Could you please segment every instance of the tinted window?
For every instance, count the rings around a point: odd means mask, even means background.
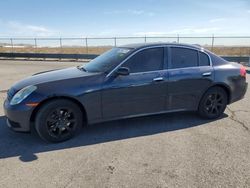
[[[86,71],[91,72],[106,72],[116,66],[130,54],[131,49],[125,48],[114,48],[104,53],[91,61],[85,65],[83,65],[83,67]]]
[[[163,66],[164,48],[153,48],[151,49],[147,49],[140,52],[139,52],[133,56],[126,62],[121,66],[127,67],[129,68],[131,73],[141,72],[145,72],[150,71],[160,70],[164,67]]]
[[[199,55],[200,53],[200,60],[199,65],[202,66],[209,66],[210,64],[209,57],[204,53],[200,52]]]
[[[209,54],[212,61],[213,66],[222,65],[229,63],[224,59],[210,52]]]
[[[198,66],[198,54],[196,50],[189,49],[183,48],[171,48],[171,52],[172,62],[171,68],[178,68],[193,67]]]

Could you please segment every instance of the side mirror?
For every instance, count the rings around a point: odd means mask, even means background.
[[[117,75],[121,75],[124,76],[129,75],[130,71],[129,68],[125,67],[121,67],[117,69],[116,73]]]

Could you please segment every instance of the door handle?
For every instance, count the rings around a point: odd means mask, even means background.
[[[210,72],[206,72],[201,75],[204,77],[212,76],[210,75],[213,73]]]
[[[162,77],[156,77],[158,78],[154,78],[153,81],[155,82],[159,82],[164,80],[164,78]]]

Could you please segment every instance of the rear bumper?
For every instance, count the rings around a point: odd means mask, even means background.
[[[245,82],[244,85],[241,86],[235,89],[234,93],[232,93],[232,95],[230,103],[236,102],[237,101],[243,99],[246,93],[248,87],[248,83]]]
[[[7,124],[12,130],[20,132],[29,132],[30,130],[30,119],[32,112],[32,108],[24,105],[16,105],[12,106],[10,105],[8,100],[5,100],[4,105],[4,112],[7,118]]]

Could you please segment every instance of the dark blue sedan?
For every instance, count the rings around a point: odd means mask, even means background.
[[[205,118],[212,119],[217,118],[222,115],[227,105],[243,98],[246,92],[247,87],[246,78],[246,71],[244,67],[238,64],[228,62],[212,53],[198,46],[170,43],[159,43],[157,44],[144,44],[128,45],[114,48],[93,60],[86,65],[64,69],[38,73],[19,82],[9,89],[7,98],[4,104],[5,113],[7,117],[7,123],[13,130],[27,132],[34,126],[41,138],[47,141],[56,142],[63,141],[69,139],[84,125],[110,120],[163,113],[182,111],[197,111],[199,115]]]

